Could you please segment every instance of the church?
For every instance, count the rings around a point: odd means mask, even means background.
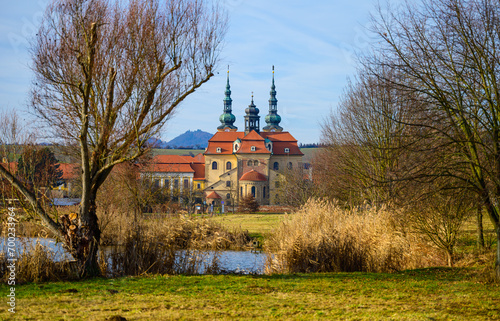
[[[281,118],[278,114],[274,70],[273,66],[271,87],[269,103],[269,111],[265,118],[266,126],[260,128],[260,122],[259,109],[255,106],[252,95],[251,103],[245,110],[244,122],[245,126],[244,131],[239,131],[235,124],[236,118],[232,113],[232,102],[228,71],[226,88],[223,103],[223,113],[219,119],[221,123],[213,137],[209,140],[207,149],[204,153],[205,163],[205,179],[204,190],[207,203],[231,205],[237,205],[242,197],[253,195],[260,205],[280,205],[278,191],[280,184],[280,172],[286,169],[301,168],[303,154],[298,147],[297,140],[280,126]]]

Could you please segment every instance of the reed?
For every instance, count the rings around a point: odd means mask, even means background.
[[[57,258],[55,253],[47,247],[36,241],[35,245],[24,243],[18,244],[15,250],[21,253],[15,262],[15,280],[16,284],[22,284],[30,282],[58,281],[65,280],[73,280],[77,278],[77,274],[71,262],[67,260],[61,260]],[[2,282],[8,284],[10,272],[9,265],[13,262],[8,260],[5,250],[0,253],[0,278]]]
[[[178,216],[160,217],[150,217],[146,219],[132,219],[128,216],[124,216],[119,220],[111,221],[104,229],[105,241],[108,245],[102,245],[99,254],[99,259],[102,275],[107,277],[130,276],[149,274],[194,274],[205,273],[216,274],[220,273],[219,251],[227,249],[241,249],[250,247],[252,242],[248,233],[240,230],[228,231],[220,223],[205,219],[191,219]],[[20,283],[65,280],[77,279],[74,267],[75,263],[68,260],[62,260],[48,248],[38,243],[34,246],[24,243],[16,249],[18,255],[16,265],[16,282]],[[6,284],[9,276],[8,263],[5,249],[0,255],[0,278]],[[119,224],[121,228],[118,234],[115,229]],[[113,213],[115,219],[119,214]],[[112,240],[112,235],[117,238]]]
[[[414,234],[405,233],[399,229],[392,213],[386,209],[362,209],[346,210],[334,203],[325,200],[311,199],[296,213],[287,217],[266,243],[269,253],[265,269],[267,273],[329,272],[345,271],[388,272],[423,266],[422,248],[428,246]]]

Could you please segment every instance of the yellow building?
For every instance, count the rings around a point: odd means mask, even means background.
[[[279,185],[279,176],[281,171],[301,167],[303,154],[298,147],[296,138],[279,126],[281,118],[277,113],[277,103],[273,68],[273,75],[269,103],[269,113],[265,118],[267,125],[260,130],[260,121],[259,110],[255,105],[252,98],[251,103],[245,111],[245,131],[238,132],[234,124],[236,118],[232,113],[232,101],[228,75],[224,101],[224,112],[220,117],[221,124],[218,128],[218,132],[210,139],[205,154],[205,196],[208,202],[222,202],[229,206],[238,203],[241,197],[253,195],[260,205],[275,205],[280,203],[277,197]]]

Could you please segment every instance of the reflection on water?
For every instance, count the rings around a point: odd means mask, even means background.
[[[221,273],[262,274],[265,262],[266,254],[262,252],[246,251],[223,251],[217,252],[210,251],[206,252],[208,261],[211,262],[217,254],[220,264]],[[73,260],[72,256],[63,248],[62,243],[56,243],[53,239],[45,238],[16,238],[15,245],[15,251],[17,255],[21,255],[26,248],[29,251],[35,248],[37,243],[45,247],[54,253],[54,257],[56,261],[69,260]],[[5,238],[0,238],[0,251],[6,252],[7,243]],[[106,252],[106,247],[102,249]],[[8,247],[12,247],[10,243]]]

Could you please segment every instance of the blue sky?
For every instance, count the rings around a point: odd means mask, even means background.
[[[316,0],[312,1],[294,0],[225,0],[224,4],[229,14],[230,24],[218,72],[211,80],[186,100],[163,130],[161,139],[169,140],[186,131],[199,129],[213,133],[219,124],[218,117],[222,114],[227,65],[230,65],[230,79],[233,103],[233,113],[236,117],[236,125],[240,130],[244,129],[244,110],[250,103],[252,91],[261,116],[261,126],[265,125],[264,118],[267,113],[272,73],[271,68],[275,65],[275,79],[278,102],[278,113],[282,118],[281,126],[297,138],[300,143],[319,143],[321,134],[320,123],[336,106],[348,78],[355,73],[354,52],[369,50],[370,39],[365,29],[368,25],[369,14],[374,11],[376,2],[368,0]],[[48,0],[23,0],[3,2],[0,17],[0,109],[18,109],[29,122],[32,117],[25,112],[32,75],[29,68],[30,60],[27,40],[35,34]]]

